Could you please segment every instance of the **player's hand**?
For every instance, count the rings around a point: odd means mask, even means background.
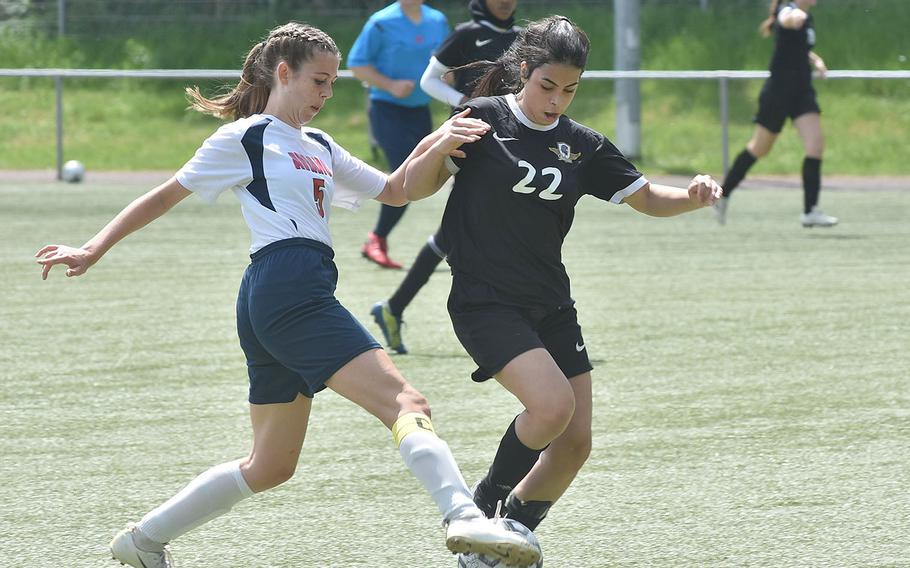
[[[47,245],[38,251],[35,255],[38,264],[42,265],[42,280],[46,280],[50,270],[54,265],[61,264],[65,264],[68,268],[65,276],[70,277],[82,275],[97,261],[90,252],[82,248],[76,248],[63,245]]]
[[[822,58],[816,56],[814,60],[814,66],[816,70],[818,78],[822,79],[826,79],[828,69]]]
[[[697,175],[689,182],[688,189],[689,199],[697,203],[701,206],[708,206],[713,205],[716,201],[722,197],[723,193],[721,186],[710,176],[706,175]]]
[[[415,87],[415,82],[411,80],[392,80],[387,91],[397,98],[402,99],[407,98],[413,91]]]
[[[458,148],[463,144],[477,141],[490,130],[490,125],[482,120],[467,117],[471,111],[470,107],[454,115],[438,129],[439,137],[432,147],[434,151],[463,159],[467,155]]]

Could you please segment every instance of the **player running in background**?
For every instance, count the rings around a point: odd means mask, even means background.
[[[433,129],[429,105],[430,99],[417,85],[431,55],[449,33],[448,21],[443,13],[425,5],[423,0],[398,0],[370,16],[357,38],[348,57],[348,66],[356,78],[369,85],[369,119],[372,133],[385,156],[390,171],[394,170],[406,159],[417,143]],[[404,214],[406,207],[395,207],[382,204],[376,224],[361,249],[362,257],[384,268],[399,269],[402,265],[389,257],[387,238]]]
[[[341,55],[330,36],[306,24],[290,23],[273,30],[247,54],[239,84],[229,93],[214,100],[203,97],[198,90],[188,90],[197,110],[236,120],[219,128],[172,178],[133,202],[81,248],[49,244],[36,253],[45,279],[54,265],[67,265],[67,276],[81,276],[120,240],[161,216],[192,193],[210,202],[230,188],[238,199],[252,236],[251,263],[244,274],[237,301],[238,336],[247,360],[253,444],[248,457],[212,467],[171,498],[116,535],[110,546],[115,559],[137,568],[165,568],[174,566],[165,543],[228,511],[240,501],[287,481],[294,473],[303,444],[314,394],[328,387],[367,410],[389,428],[406,465],[436,502],[447,525],[446,544],[454,553],[478,549],[523,566],[536,560],[540,552],[525,540],[486,519],[475,504],[446,443],[435,435],[426,399],[405,380],[373,338],[334,297],[337,276],[328,224],[331,204],[353,209],[369,198],[391,205],[402,205],[415,195],[404,187],[404,167],[388,176],[354,157],[322,131],[306,127],[332,95]],[[486,131],[486,124],[460,116],[448,121],[414,150],[415,156],[440,137],[470,142]]]
[[[480,61],[493,61],[499,58],[516,38],[521,28],[514,26],[514,15],[518,0],[470,0],[469,5],[472,21],[460,23],[434,54],[421,79],[421,88],[431,96],[454,107],[462,104],[469,99],[473,86],[482,73],[479,69],[464,69],[463,66]],[[371,314],[382,332],[388,347],[400,354],[408,353],[401,332],[404,311],[428,280],[438,265],[446,256],[447,246],[439,230],[429,237],[396,291],[386,300],[378,302],[371,308]]]
[[[452,139],[442,139],[407,166],[408,182],[441,186],[452,174],[455,178],[442,221],[442,233],[449,246],[447,259],[454,273],[448,307],[456,335],[478,367],[471,377],[479,383],[493,377],[525,406],[508,427],[486,476],[475,486],[474,500],[489,517],[501,501],[506,515],[534,530],[568,487],[590,454],[592,403],[592,368],[570,292],[570,282],[561,258],[562,244],[571,226],[578,200],[586,195],[618,205],[625,203],[645,214],[662,217],[676,215],[711,205],[720,197],[721,189],[709,176],[696,176],[685,189],[650,183],[605,136],[564,115],[576,94],[590,49],[586,34],[566,17],[552,16],[530,23],[504,55],[487,69],[467,107],[492,129],[477,142],[462,146],[466,158],[450,157]],[[648,301],[639,291],[627,291],[626,301]],[[693,240],[692,246],[707,245]]]
[[[775,46],[770,65],[770,76],[763,86],[759,98],[759,109],[753,120],[756,124],[755,130],[745,149],[737,156],[723,183],[724,197],[714,205],[719,224],[725,224],[731,195],[757,160],[770,152],[788,116],[792,121],[804,143],[805,153],[802,168],[804,206],[800,221],[804,227],[829,227],[838,224],[838,219],[822,212],[818,205],[821,182],[821,166],[824,147],[824,138],[821,127],[820,110],[812,83],[813,67],[823,79],[827,71],[824,61],[812,49],[817,41],[812,16],[808,13],[818,0],[797,0],[790,2],[772,0],[769,16],[761,25],[760,30],[766,37],[774,34]]]

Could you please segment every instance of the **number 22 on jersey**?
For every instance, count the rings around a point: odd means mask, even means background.
[[[553,176],[547,188],[539,192],[538,197],[544,200],[553,201],[560,199],[564,195],[555,193],[562,180],[562,173],[558,168],[552,167],[545,167],[540,172],[542,176]],[[526,161],[520,160],[517,165],[522,169],[527,170],[525,175],[512,189],[515,193],[530,194],[536,192],[538,189],[529,185],[537,175],[537,170],[533,165]]]

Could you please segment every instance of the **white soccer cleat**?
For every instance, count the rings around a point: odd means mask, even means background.
[[[469,553],[465,554],[459,554],[457,558],[457,568],[501,568],[507,564],[497,559],[490,558],[476,553]],[[527,567],[529,568],[542,568],[543,564],[543,558]]]
[[[498,560],[508,566],[528,567],[537,562],[541,557],[540,546],[520,534],[508,530],[500,520],[493,520],[482,517],[473,517],[453,520],[447,524],[446,545],[451,552],[458,554],[474,553]]]
[[[169,550],[165,547],[160,551],[148,551],[140,549],[136,544],[134,539],[135,525],[130,524],[116,535],[110,543],[110,549],[114,560],[118,561],[123,565],[128,565],[134,568],[172,568],[176,566],[171,557]]]
[[[835,217],[828,215],[823,212],[816,206],[811,209],[809,213],[803,213],[800,218],[802,226],[807,228],[814,227],[829,227],[834,226],[838,223],[839,219]]]
[[[726,223],[727,210],[729,202],[729,198],[723,197],[717,200],[712,206],[714,210],[716,219],[720,225],[725,225]]]

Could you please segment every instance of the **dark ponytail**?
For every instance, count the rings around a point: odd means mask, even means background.
[[[581,69],[585,68],[590,47],[590,43],[584,31],[569,19],[563,16],[554,15],[536,21],[530,22],[507,51],[495,62],[486,61],[470,64],[458,69],[482,69],[484,73],[475,84],[472,96],[492,96],[518,92],[522,89],[523,83],[535,69],[547,64],[566,64]],[[521,62],[527,65],[527,77],[521,77]]]
[[[211,99],[204,97],[197,87],[187,88],[186,92],[190,99],[192,108],[222,118],[241,118],[262,112],[266,105],[271,91],[274,71],[279,62],[283,61],[296,70],[318,52],[332,53],[340,58],[341,54],[332,38],[318,28],[305,24],[293,22],[274,28],[265,39],[251,48],[245,59],[239,83],[229,92],[219,97]]]

